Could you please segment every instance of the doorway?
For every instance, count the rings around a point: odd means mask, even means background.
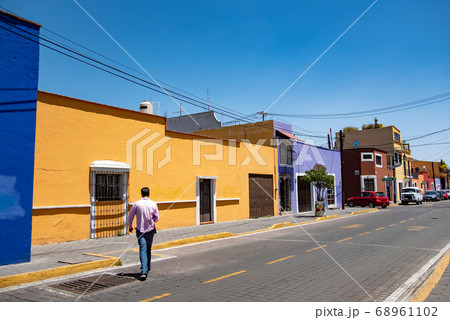
[[[211,180],[209,179],[200,179],[199,183],[200,195],[200,224],[214,223],[213,222],[212,210],[211,187]]]
[[[267,216],[273,216],[274,214],[273,184],[273,175],[253,174],[249,174],[249,218],[257,218]]]
[[[311,184],[300,179],[302,177],[298,175],[297,180],[297,190],[298,198],[297,196],[298,208],[298,212],[302,212],[313,211],[312,207],[311,194],[312,196],[311,188]]]

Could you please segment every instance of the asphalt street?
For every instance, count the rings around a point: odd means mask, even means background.
[[[135,267],[119,268],[107,273],[129,280],[130,282],[92,292],[86,291],[76,293],[54,286],[62,282],[69,282],[81,277],[70,276],[66,280],[50,281],[0,292],[0,301],[177,301],[217,302],[224,301],[314,301],[337,302],[384,301],[450,243],[450,200],[440,202],[381,209],[377,212],[352,216],[316,223],[268,231],[192,245],[155,251],[155,260],[147,281],[141,282],[133,279],[139,269]],[[102,283],[102,272],[93,272],[98,284]]]

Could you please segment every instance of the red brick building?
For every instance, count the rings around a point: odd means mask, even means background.
[[[383,181],[384,178],[388,178],[392,176],[392,170],[388,170],[387,165],[387,152],[373,148],[356,148],[354,149],[346,149],[342,151],[343,167],[343,185],[344,193],[347,198],[355,195],[362,191],[374,191],[383,192],[391,199],[393,199],[393,181]]]

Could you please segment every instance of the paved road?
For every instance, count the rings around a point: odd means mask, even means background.
[[[319,223],[276,230],[206,243],[157,251],[160,260],[155,263],[147,281],[143,282],[136,281],[82,295],[51,287],[56,282],[47,282],[18,289],[0,292],[0,301],[207,301],[384,301],[450,242],[450,201],[413,205],[384,209],[374,213],[358,215]],[[130,267],[119,270],[131,277],[139,269]]]

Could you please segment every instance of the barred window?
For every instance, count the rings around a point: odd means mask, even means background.
[[[95,174],[95,197],[97,201],[112,201],[121,200],[121,187],[120,174]]]

